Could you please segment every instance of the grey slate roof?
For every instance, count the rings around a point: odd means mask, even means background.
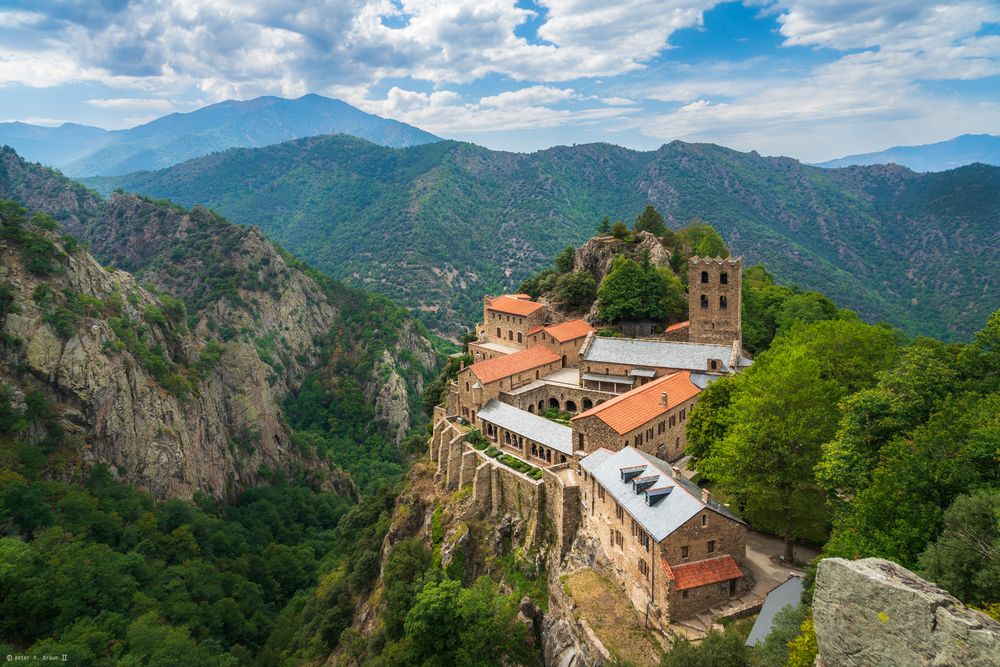
[[[728,365],[732,354],[732,348],[726,345],[602,337],[595,337],[583,356],[583,360],[596,363],[611,363],[659,368],[668,368],[698,371],[706,371],[710,359],[721,360],[721,372],[734,372]],[[741,356],[738,363],[740,368],[751,365],[751,360]]]
[[[800,604],[803,587],[802,577],[793,576],[770,591],[766,597],[764,604],[756,621],[750,632],[745,645],[752,646],[763,640],[771,631],[775,615],[786,606],[796,606]]]
[[[547,419],[501,402],[493,398],[477,413],[478,417],[495,425],[568,455],[572,455],[572,429]]]
[[[602,449],[597,450],[580,461],[581,467],[595,478],[616,500],[656,541],[660,542],[707,506],[734,519],[732,514],[712,502],[706,504],[701,501],[700,488],[683,478],[675,478],[668,472],[672,469],[668,463],[629,446],[615,453]],[[622,468],[642,469],[638,476],[642,477],[659,476],[652,484],[645,483],[646,488],[655,489],[671,487],[671,491],[653,504],[647,503],[645,492],[635,493],[632,482],[623,481],[621,473]]]
[[[612,375],[608,375],[593,373],[582,373],[582,379],[586,381],[603,382],[622,384],[630,385],[635,383],[635,378],[631,377]]]

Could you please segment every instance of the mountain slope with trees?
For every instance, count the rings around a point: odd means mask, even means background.
[[[976,165],[937,174],[918,174],[899,167],[858,167],[830,170],[710,145],[673,142],[653,152],[639,152],[605,144],[559,147],[530,154],[510,154],[448,140],[398,151],[347,137],[315,137],[255,150],[234,150],[190,161],[166,170],[89,182],[107,192],[115,187],[214,207],[238,222],[255,224],[298,256],[333,275],[387,294],[416,312],[435,329],[454,334],[474,318],[483,294],[510,290],[568,243],[578,244],[590,237],[601,218],[629,220],[651,203],[674,230],[696,218],[710,223],[726,238],[732,250],[802,288],[817,289],[870,321],[884,319],[911,332],[953,340],[967,338],[1000,300],[1000,285],[992,277],[1000,246],[1000,168]]]

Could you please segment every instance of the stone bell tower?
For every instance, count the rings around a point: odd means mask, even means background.
[[[689,270],[688,294],[689,298],[689,342],[708,343],[731,345],[737,340],[742,348],[742,257],[730,258],[705,258],[694,256],[688,260]]]

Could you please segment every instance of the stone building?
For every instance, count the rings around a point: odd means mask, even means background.
[[[681,457],[686,443],[685,428],[687,418],[702,388],[693,382],[689,371],[679,371],[656,379],[641,387],[620,395],[575,416],[572,420],[575,449],[590,453],[603,448],[614,452],[630,445],[663,459],[674,460]]]
[[[459,371],[443,405],[436,406],[429,455],[437,466],[436,479],[449,490],[472,483],[475,501],[494,511],[515,502],[518,510],[545,516],[554,528],[558,552],[566,554],[580,528],[600,541],[600,556],[623,585],[636,607],[659,626],[726,604],[746,591],[744,571],[746,525],[686,480],[666,462],[683,456],[687,419],[703,388],[718,377],[739,372],[753,362],[743,354],[740,316],[741,260],[695,258],[691,258],[690,321],[674,324],[657,339],[601,338],[585,320],[552,321],[551,309],[523,294],[484,298],[483,322],[476,326],[477,340],[468,345],[475,362]],[[466,438],[474,426],[499,450],[538,468],[529,475],[493,450],[475,448]]]
[[[477,329],[478,340],[482,341],[502,344],[523,350],[527,345],[527,332],[537,327],[544,326],[549,315],[549,309],[544,305],[531,300],[528,295],[518,294],[484,298],[483,321]]]
[[[663,461],[630,446],[616,452],[600,448],[580,460],[582,523],[600,542],[601,549],[612,570],[625,585],[626,592],[637,609],[648,611],[663,625],[726,603],[749,589],[751,582],[743,569],[746,558],[746,524]]]
[[[688,298],[689,302],[689,326],[688,341],[695,343],[712,343],[732,346],[735,340],[742,346],[742,258],[702,258],[695,256],[688,259],[689,273]]]
[[[576,319],[566,321],[553,325],[533,328],[527,332],[528,345],[544,345],[561,356],[563,367],[572,367],[577,365],[581,348],[586,337],[596,331],[593,327],[584,320]]]
[[[573,434],[572,429],[545,418],[529,413],[496,400],[491,400],[477,413],[477,427],[498,448],[520,457],[531,464],[542,467],[554,464],[566,463],[573,454]]]
[[[501,391],[513,389],[529,383],[560,368],[561,358],[546,347],[538,346],[519,351],[515,353],[472,364],[459,372],[454,393],[456,413],[474,423],[478,410],[491,400],[499,397]]]
[[[750,365],[751,360],[743,355],[741,345],[733,341],[729,345],[591,336],[587,339],[581,352],[579,363],[581,386],[620,393],[648,383],[654,378],[683,370],[699,375],[715,376],[735,373]]]

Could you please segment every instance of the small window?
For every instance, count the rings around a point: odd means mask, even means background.
[[[710,368],[713,370],[717,370],[718,364],[717,360],[711,360],[710,363]]]
[[[502,334],[501,329],[502,328],[498,327],[496,329],[496,335],[498,338],[502,338]]]
[[[728,284],[728,273],[723,271],[720,275],[720,284],[724,285]]]
[[[706,527],[707,525],[707,514],[703,514],[701,517],[701,523],[702,527]]]
[[[621,522],[623,522],[624,516],[623,508],[616,502],[616,506],[615,513],[617,519]]]
[[[708,309],[709,305],[708,297],[706,295],[702,294],[700,298],[700,305],[701,309]]]
[[[599,486],[598,489],[598,496],[600,500],[604,501],[605,499],[605,492],[604,488]]]
[[[687,599],[688,597],[688,590],[684,590],[683,592],[682,590],[682,598]]]
[[[707,542],[707,550],[706,548],[707,553],[714,553],[716,548],[716,541],[714,540],[710,540],[708,541]]]
[[[470,389],[470,383],[466,381],[465,386],[466,391],[469,391]]]
[[[727,309],[728,305],[727,296],[723,295],[720,295],[719,300],[719,305],[720,309],[724,310]]]
[[[679,417],[680,421],[684,421],[686,418],[686,409],[681,409]]]
[[[682,546],[681,549],[681,558],[684,559],[688,558],[689,554],[689,547],[687,546]]]
[[[644,530],[638,529],[638,539],[641,544],[648,552],[650,547],[650,536]]]
[[[709,275],[707,271],[702,271],[701,274],[700,278],[700,282],[703,284],[707,284],[709,281]]]
[[[518,332],[517,335],[517,341],[518,343],[522,343],[523,341],[521,332]]]
[[[648,578],[649,571],[649,567],[644,559],[639,559],[638,564],[639,573]]]

